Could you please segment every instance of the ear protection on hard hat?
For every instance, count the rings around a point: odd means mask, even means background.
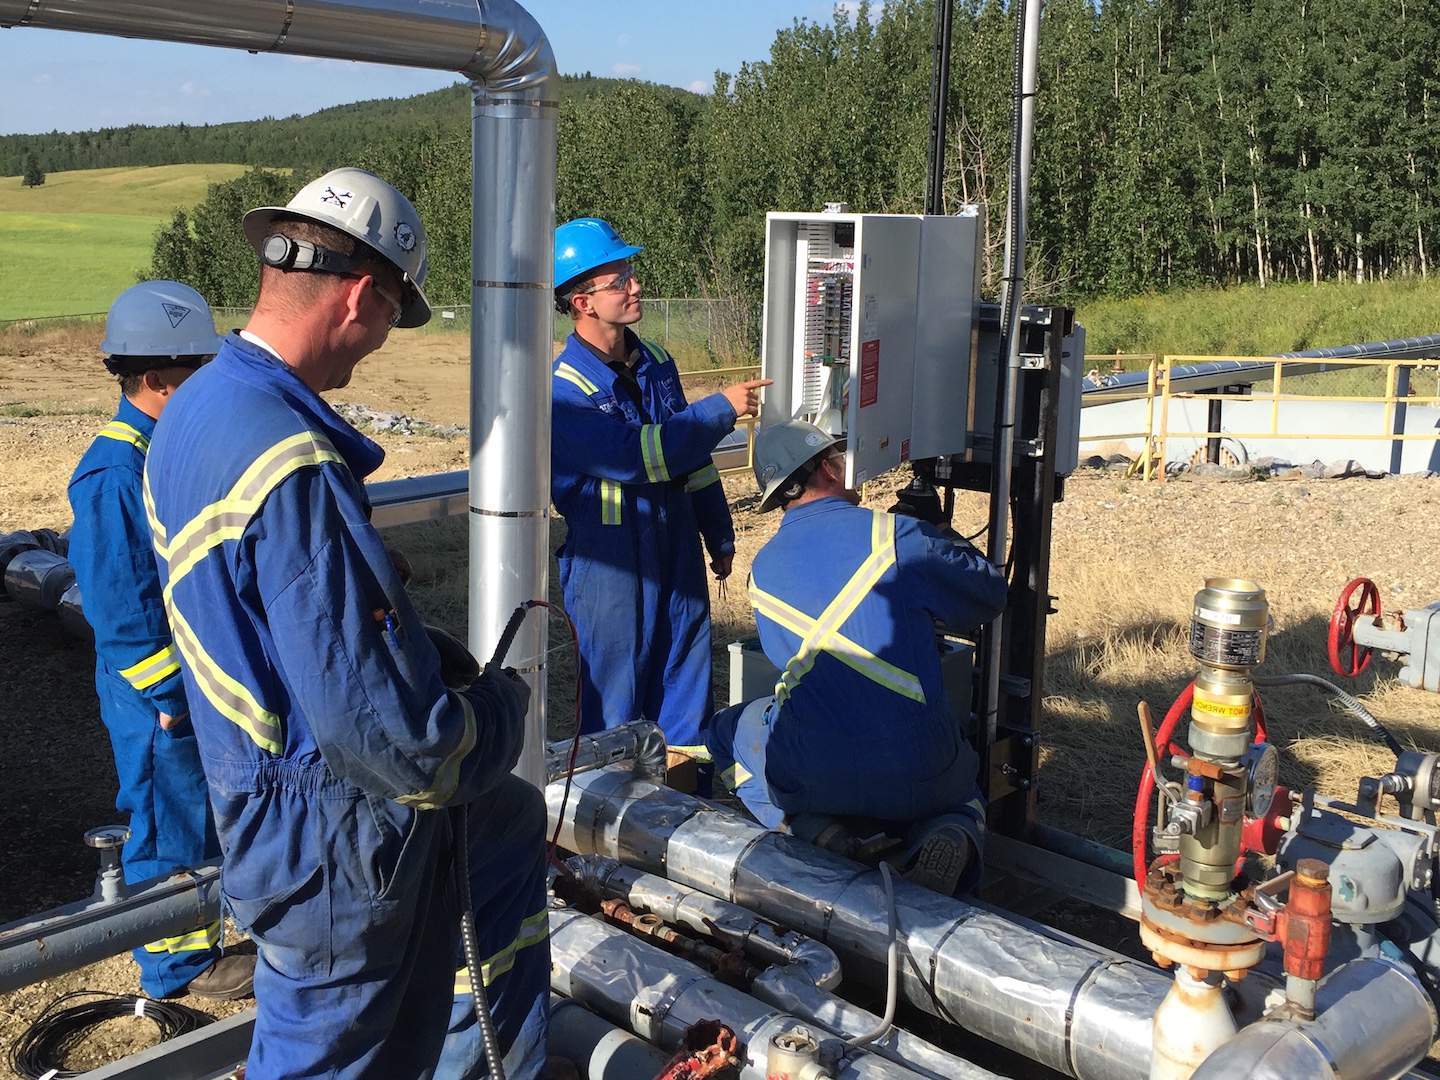
[[[260,255],[264,264],[282,270],[310,271],[343,274],[357,272],[363,265],[361,260],[315,243],[275,233],[266,236],[260,247]]]

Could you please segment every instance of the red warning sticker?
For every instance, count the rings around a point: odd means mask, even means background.
[[[880,343],[878,338],[862,342],[859,375],[860,392],[859,403],[860,408],[875,404],[878,398],[878,383],[880,352]]]

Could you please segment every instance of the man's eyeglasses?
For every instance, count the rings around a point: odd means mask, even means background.
[[[603,291],[610,291],[625,292],[636,279],[633,269],[626,269],[617,274],[615,278],[608,282],[591,286],[583,289],[577,290],[577,294],[591,294]]]
[[[404,309],[402,301],[380,286],[372,275],[371,280],[372,289],[391,305],[392,311],[388,324],[390,328],[394,328],[402,318]]]

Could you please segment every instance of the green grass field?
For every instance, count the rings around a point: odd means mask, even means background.
[[[19,177],[0,177],[0,320],[105,311],[117,293],[133,282],[136,274],[148,265],[154,231],[178,207],[188,207],[202,199],[209,185],[241,175],[246,167],[226,164],[194,164],[135,168],[119,168],[50,173],[41,188],[22,188]]]
[[[1087,352],[1093,355],[1112,353],[1154,353],[1228,355],[1258,355],[1440,332],[1440,280],[1409,279],[1351,284],[1247,286],[1224,289],[1197,289],[1123,299],[1102,299],[1077,303],[1078,318],[1087,328]]]

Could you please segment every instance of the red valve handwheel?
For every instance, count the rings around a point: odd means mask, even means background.
[[[1354,628],[1357,621],[1363,618],[1371,618],[1378,627],[1382,613],[1382,607],[1377,587],[1369,578],[1358,577],[1348,583],[1337,600],[1330,621],[1328,639],[1328,652],[1331,668],[1336,674],[1352,678],[1361,674],[1370,665],[1373,649],[1359,645],[1354,638]]]

